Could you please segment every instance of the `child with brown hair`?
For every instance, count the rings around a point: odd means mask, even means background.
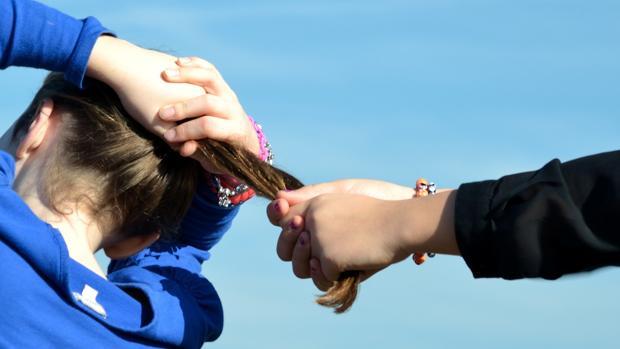
[[[249,120],[228,86],[214,69],[195,68],[204,73],[197,83],[202,86],[166,83],[161,77],[162,71],[174,72],[178,66],[174,57],[142,49],[108,36],[99,36],[107,31],[93,18],[79,21],[35,2],[22,0],[1,0],[0,5],[0,67],[19,65],[64,72],[68,82],[58,72],[49,75],[27,109],[1,140],[0,165],[0,257],[4,267],[0,279],[0,292],[3,310],[0,314],[0,347],[200,347],[204,341],[214,341],[222,331],[222,308],[215,289],[201,273],[201,263],[209,257],[209,250],[229,228],[240,203],[251,197],[251,192],[229,176],[213,175],[203,169],[214,170],[208,160],[180,156],[177,152],[190,156],[195,142],[174,142],[175,151],[161,137],[177,123],[163,121],[156,115],[160,106],[209,93],[210,101],[219,100],[219,111],[210,115],[220,118],[218,126],[200,129],[220,132],[210,138],[233,143],[235,148],[255,157],[268,155],[260,129]],[[106,275],[96,262],[93,254],[102,248],[113,260]],[[225,200],[238,205],[218,205]],[[102,81],[83,79],[85,74]]]

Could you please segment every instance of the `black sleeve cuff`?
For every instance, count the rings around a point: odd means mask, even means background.
[[[620,152],[611,152],[579,159],[563,164],[556,158],[538,170],[505,176],[495,181],[485,181],[461,185],[457,194],[455,209],[455,233],[460,252],[475,277],[500,277],[506,279],[514,279],[536,277],[555,279],[565,274],[592,270],[603,266],[620,265],[620,219],[618,215],[620,204]]]
[[[490,180],[479,182],[462,184],[457,193],[455,208],[455,227],[456,237],[459,249],[463,258],[472,272],[474,277],[496,277],[497,273],[494,269],[492,260],[490,256],[493,250],[488,234],[489,233],[487,216],[490,208],[490,204],[497,181]]]

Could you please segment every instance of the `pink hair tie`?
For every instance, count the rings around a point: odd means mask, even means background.
[[[265,135],[262,129],[262,126],[255,121],[252,117],[248,115],[248,118],[252,124],[257,135],[259,143],[260,150],[259,151],[259,158],[264,161],[268,162],[270,165],[273,164],[273,160],[274,156],[272,150],[272,148]]]

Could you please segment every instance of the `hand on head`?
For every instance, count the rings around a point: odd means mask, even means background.
[[[258,154],[260,146],[253,126],[234,92],[228,85],[218,71],[211,63],[199,58],[181,58],[176,61],[178,68],[165,70],[163,76],[166,81],[174,83],[188,83],[203,87],[206,93],[202,95],[162,107],[159,112],[160,119],[180,124],[166,131],[164,138],[172,144],[180,145],[179,151],[182,156],[191,156],[195,154],[198,148],[198,140],[207,138],[240,145],[254,154]]]
[[[260,147],[254,127],[239,102],[235,94],[212,64],[197,57],[178,59],[167,54],[141,48],[115,38],[102,36],[97,41],[90,59],[88,69],[88,75],[104,82],[115,90],[127,111],[148,130],[164,139],[183,156],[194,156],[198,148],[197,141],[208,138],[238,145],[257,155]],[[218,170],[202,161],[203,167],[212,172]]]

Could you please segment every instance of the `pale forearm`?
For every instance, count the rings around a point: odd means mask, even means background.
[[[114,88],[119,84],[127,64],[128,58],[137,47],[126,41],[110,36],[102,36],[97,39],[88,62],[86,75],[90,77],[101,81]],[[119,64],[124,61],[126,64]]]
[[[144,83],[146,73],[152,73],[154,79],[164,84],[161,74],[166,69],[172,68],[176,69],[176,57],[160,52],[145,49],[135,45],[130,42],[115,37],[103,35],[99,37],[96,42],[88,62],[86,74],[90,77],[102,81],[117,91],[126,90],[131,86]],[[199,88],[194,86],[195,94],[205,92]],[[154,87],[148,86],[142,86],[142,90],[146,90]]]
[[[148,130],[159,136],[163,136],[165,131],[177,124],[173,122],[166,122],[159,118],[158,113],[161,106],[203,95],[206,91],[201,87],[196,85],[179,83],[173,84],[165,82],[161,76],[164,71],[170,69],[178,69],[175,57],[162,53],[141,48],[123,40],[102,35],[96,42],[88,64],[87,75],[95,79],[102,81],[115,90],[127,111],[131,115]]]

